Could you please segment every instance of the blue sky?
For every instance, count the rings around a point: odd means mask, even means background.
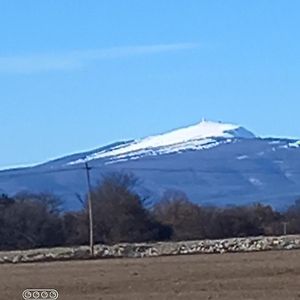
[[[0,2],[0,133],[2,137],[0,167],[38,162],[62,155],[96,147],[113,141],[145,136],[198,122],[202,117],[240,124],[260,135],[299,136],[300,86],[300,1],[266,0],[211,0],[163,0],[93,0],[65,0],[57,1],[16,0]]]

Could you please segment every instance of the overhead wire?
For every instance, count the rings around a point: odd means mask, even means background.
[[[232,170],[220,170],[192,168],[173,168],[141,167],[121,167],[119,166],[116,168],[111,165],[107,166],[89,166],[91,170],[101,170],[105,167],[107,168],[107,171],[117,171],[115,170],[124,171],[147,171],[167,173],[192,173],[217,174],[237,174],[241,173],[254,174],[263,174],[272,175],[276,173],[281,170],[270,170],[275,173],[270,173],[270,171],[247,169],[239,171],[231,169]],[[80,170],[84,171],[86,167],[82,166],[72,167],[51,169],[47,170],[33,171],[28,171],[24,169],[18,170],[9,170],[0,172],[0,178],[9,178],[29,176],[42,175],[53,174],[58,173],[80,171]],[[280,171],[289,172],[295,174],[300,174],[300,169],[299,171],[288,169]]]

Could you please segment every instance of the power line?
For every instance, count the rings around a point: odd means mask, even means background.
[[[192,168],[179,169],[169,168],[140,168],[127,167],[123,168],[116,168],[116,170],[123,171],[153,171],[169,173],[183,173],[194,172],[208,174],[238,174],[242,173],[253,174],[262,174],[273,175],[277,173],[271,173],[280,171],[285,172],[289,172],[295,174],[300,174],[300,171],[289,170],[274,170],[267,172],[269,171],[248,170],[240,170],[242,171],[236,170],[207,170]],[[97,169],[97,167],[92,167],[92,169]]]
[[[257,175],[262,174],[271,175],[269,176],[275,175],[279,170],[273,170],[269,172],[260,170],[240,170],[242,171],[234,170],[208,170],[192,168],[179,169],[169,168],[147,168],[143,167],[139,168],[130,167],[122,168],[111,168],[106,166],[108,172],[117,170],[122,171],[149,171],[153,172],[153,171],[165,173],[193,173],[216,174],[238,174],[243,173]],[[6,171],[9,172],[23,172],[21,173],[8,174],[4,171],[0,172],[0,178],[9,178],[40,175],[54,174],[56,173],[71,172],[83,170],[87,170],[83,165],[82,167],[62,168],[53,169],[49,170],[35,171],[24,171],[26,170],[18,171]],[[289,172],[293,174],[300,174],[300,171],[292,170],[289,169],[280,171],[284,172]],[[89,170],[102,169],[103,171],[103,167],[95,166],[89,166]],[[272,171],[277,172],[272,174]]]
[[[1,171],[0,174],[0,178],[3,177],[21,177],[26,176],[45,175],[55,173],[69,172],[73,171],[84,170],[86,169],[83,167],[78,167],[74,168],[60,168],[48,170],[38,171],[25,171],[27,170],[17,171],[11,170],[5,171]],[[8,174],[6,173],[11,173],[13,172],[23,172],[21,173]]]
[[[90,172],[93,170],[103,169],[103,167],[97,166],[91,166],[86,162],[85,164],[66,168],[60,168],[48,170],[36,171],[25,171],[21,174],[0,174],[0,181],[2,177],[7,177],[11,178],[23,176],[45,175],[49,174],[58,173],[80,171],[85,171],[88,189],[87,198],[88,202],[89,226],[90,250],[92,257],[94,254],[94,227],[93,212],[92,193],[91,176]],[[179,173],[193,172],[207,174],[205,173],[216,174],[238,174],[238,171],[230,170],[207,170],[191,168],[182,169],[166,168],[138,168],[128,167],[126,168],[108,168],[107,171],[154,171],[172,173],[176,172]],[[285,197],[292,196],[299,196],[299,192],[290,192],[288,193],[280,194],[276,193],[276,195],[269,195],[260,200],[269,200],[273,198]],[[274,174],[264,171],[259,172],[251,170],[243,170],[244,173],[253,174],[263,174],[274,175]],[[204,197],[205,202],[210,202],[211,200],[215,200],[223,197],[219,196],[208,195]],[[296,174],[300,174],[300,171],[285,170],[286,172],[290,172]],[[68,193],[63,193],[59,195],[73,194],[70,190]],[[252,197],[256,195],[248,195],[247,198]],[[76,197],[77,192],[73,192]],[[245,195],[242,196],[245,198]]]

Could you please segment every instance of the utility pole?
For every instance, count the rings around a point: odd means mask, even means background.
[[[286,235],[287,235],[287,228],[288,222],[283,222],[283,234]]]
[[[90,253],[93,258],[94,255],[94,235],[93,214],[92,195],[91,182],[90,178],[90,174],[91,166],[90,168],[87,162],[85,164],[86,174],[88,189],[88,206],[89,224],[89,233],[90,249]]]

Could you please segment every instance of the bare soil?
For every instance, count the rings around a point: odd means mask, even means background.
[[[115,299],[146,300],[150,299],[169,300],[189,299],[256,300],[300,300],[300,251],[275,251],[271,252],[202,255],[163,257],[139,259],[118,259],[83,261],[57,262],[29,264],[0,265],[0,300],[17,300],[22,299],[22,290],[29,288],[56,288],[60,294],[59,300],[108,300]]]

